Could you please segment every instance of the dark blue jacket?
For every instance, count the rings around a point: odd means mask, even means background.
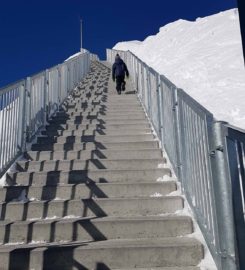
[[[129,73],[126,65],[122,59],[118,57],[119,58],[116,58],[114,63],[112,67],[112,78],[115,79],[115,77],[122,76],[124,77],[126,72],[126,76],[129,76]]]

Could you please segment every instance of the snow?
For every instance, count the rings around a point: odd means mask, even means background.
[[[162,182],[171,181],[172,179],[169,175],[165,175],[156,179],[156,182]]]
[[[81,49],[80,52],[74,54],[65,60],[64,62],[66,62],[77,57],[78,56],[84,53],[90,52],[89,51],[85,49]]]
[[[156,192],[153,194],[149,196],[153,198],[156,197],[163,197],[163,195],[161,193],[157,192]]]
[[[77,56],[81,55],[82,52],[77,52],[79,53],[76,53],[65,60],[65,62],[66,62],[77,57]]]
[[[6,180],[7,173],[12,173],[17,171],[16,168],[16,163],[19,161],[27,161],[22,154],[20,157],[16,159],[15,163],[13,163],[13,164],[7,171],[0,179],[0,188],[7,185]]]
[[[38,241],[32,240],[29,244],[37,245],[40,244],[45,244],[48,242],[46,240],[42,240]]]
[[[14,245],[18,246],[16,245],[22,245],[26,243],[24,242],[11,242],[3,244],[6,246],[10,246]]]
[[[193,222],[193,233],[187,235],[179,236],[182,237],[187,237],[194,238],[201,242],[204,248],[204,257],[203,259],[198,266],[199,268],[200,266],[200,270],[217,270],[217,268],[210,252],[207,245],[202,233],[196,221],[195,220],[194,215],[191,209],[185,196],[181,192],[181,186],[180,182],[177,182],[177,190],[173,192],[168,194],[167,196],[179,196],[183,197],[184,203],[184,208],[180,210],[175,211],[174,215],[179,216],[190,216]],[[159,215],[160,216],[172,216],[172,214],[170,213],[164,213]]]
[[[70,215],[68,216],[64,216],[63,219],[74,219],[81,218],[81,216]]]
[[[46,217],[45,220],[51,220],[58,219],[60,217],[54,216],[50,217]]]
[[[28,201],[39,201],[41,200],[33,197],[32,197],[28,199],[30,200]]]
[[[177,87],[181,88],[214,114],[216,119],[226,121],[233,125],[245,129],[245,108],[244,104],[245,96],[245,76],[244,63],[238,13],[237,9],[231,9],[214,15],[203,18],[198,18],[194,21],[179,20],[161,27],[158,34],[146,38],[143,42],[138,41],[122,42],[115,45],[113,49],[121,50],[125,51],[130,50],[142,60],[172,81]]]
[[[168,165],[165,163],[160,163],[159,165],[158,163],[158,168],[168,168]]]
[[[192,211],[184,195],[184,208],[185,209],[176,211],[175,214],[179,216],[189,216],[192,218],[193,224],[193,233],[186,236],[185,234],[185,237],[189,237],[194,238],[201,242],[204,248],[204,256],[203,260],[199,263],[198,268],[199,266],[201,270],[217,270],[217,268],[209,250],[207,246],[206,242],[198,225],[194,218],[193,212]]]

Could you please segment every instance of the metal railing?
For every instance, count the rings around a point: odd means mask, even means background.
[[[93,61],[99,61],[99,59],[98,55],[94,54],[91,54],[90,52],[90,60]]]
[[[87,53],[86,52],[90,53],[90,61],[99,61],[100,60],[98,56],[98,55],[91,53],[87,50],[85,49],[81,49],[82,54],[83,53]]]
[[[236,239],[238,258],[239,258],[240,270],[245,269],[245,258],[244,254],[245,250],[245,131],[229,125],[224,125],[223,130],[226,135],[224,139],[225,150],[227,154],[225,155],[229,158],[226,161],[228,165],[228,170],[230,175],[231,183],[232,194],[234,194],[233,198],[234,220],[236,231]]]
[[[0,177],[4,174],[9,167],[13,164],[17,157],[25,151],[26,146],[26,142],[31,141],[36,135],[41,128],[45,126],[47,120],[58,111],[60,106],[70,93],[74,89],[87,73],[90,67],[90,53],[84,52],[73,58],[61,64],[42,72],[1,89],[0,90]]]
[[[161,142],[163,149],[167,153],[175,173],[182,185],[182,189],[192,209],[219,270],[226,270],[245,269],[243,256],[245,239],[245,226],[244,217],[245,171],[244,167],[245,159],[245,131],[240,131],[214,119],[213,115],[181,89],[178,88],[165,77],[159,74],[129,51],[119,51],[107,49],[107,61],[113,63],[117,52],[127,65],[135,88],[147,114],[150,119]]]

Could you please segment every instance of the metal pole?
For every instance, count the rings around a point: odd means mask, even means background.
[[[178,91],[181,91],[177,89],[179,88],[174,87],[173,92],[174,92],[173,97],[174,95],[174,109],[173,107],[174,113],[174,122],[175,130],[176,156],[176,160],[177,164],[176,165],[176,169],[177,175],[181,183],[183,179],[182,172],[182,149],[183,145],[181,143],[181,129],[180,110],[180,105],[178,102]],[[182,123],[183,125],[183,120]]]
[[[162,91],[160,75],[158,75],[157,78],[157,97],[158,113],[159,128],[158,130],[159,134],[159,138],[161,142],[161,148],[162,152],[164,150],[163,147],[163,118],[162,95]]]
[[[32,108],[31,91],[31,78],[29,77],[27,77],[25,86],[26,88],[26,106],[27,106],[26,111],[26,141],[29,142],[30,142],[32,128],[31,130],[31,124]]]
[[[237,138],[233,136],[229,137],[229,128],[228,130],[228,136],[226,139],[228,155],[229,163],[229,167],[232,187],[233,207],[236,238],[237,248],[237,257],[239,264],[239,269],[245,269],[245,257],[243,256],[245,248],[245,223],[243,209],[243,194],[245,194],[242,190],[240,182],[245,177],[243,161],[243,150],[240,142],[235,139]]]
[[[82,19],[80,19],[80,49],[82,53],[83,49],[83,38],[82,40],[83,36],[83,30],[82,23]]]
[[[229,177],[227,155],[226,151],[224,138],[226,133],[226,130],[224,126],[224,122],[218,121],[214,123],[213,132],[214,137],[213,146],[213,151],[211,152],[213,172],[214,185],[214,189],[217,212],[217,217],[219,236],[219,241],[220,249],[219,254],[221,262],[221,266],[220,269],[225,270],[236,270],[237,268],[235,257],[235,245],[234,222],[232,204],[231,185]]]
[[[26,105],[28,96],[28,92],[26,87],[27,80],[26,80],[21,87],[20,92],[20,110],[19,112],[21,116],[19,119],[19,131],[18,140],[20,137],[20,146],[22,154],[26,150],[27,128],[27,122],[26,124],[28,117],[28,109]]]
[[[44,80],[45,78],[44,87],[44,126],[48,125],[47,124],[49,111],[49,101],[48,103],[49,97],[48,93],[49,77],[49,71],[47,68],[45,71],[45,76]]]

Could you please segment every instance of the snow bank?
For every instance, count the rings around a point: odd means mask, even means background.
[[[182,20],[177,21],[160,28],[159,33],[154,36],[150,36],[143,41],[120,42],[113,48],[119,50],[129,50],[131,51],[155,70],[169,78],[174,84],[183,89],[200,103],[213,113],[218,120],[223,120],[245,129],[245,74],[238,12],[236,8],[203,18],[199,18],[193,22]]]

